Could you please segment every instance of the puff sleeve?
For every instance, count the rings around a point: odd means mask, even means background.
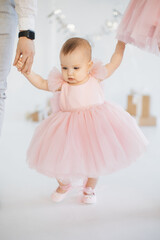
[[[53,67],[53,68],[50,72],[48,76],[48,87],[49,91],[55,92],[57,90],[62,86],[65,81],[63,80],[62,75],[59,70],[55,67]]]
[[[103,65],[101,61],[95,60],[93,61],[93,65],[90,71],[90,75],[96,78],[96,79],[103,80],[106,78],[107,78],[107,73],[108,75],[107,70],[107,68]]]

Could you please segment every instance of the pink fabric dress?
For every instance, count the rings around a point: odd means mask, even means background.
[[[92,70],[91,75],[88,81],[80,85],[71,85],[64,81],[59,71],[55,67],[51,72],[48,79],[48,85],[50,90],[54,92],[61,86],[61,90],[56,97],[55,105],[58,101],[59,105],[54,107],[54,112],[46,119],[42,121],[36,130],[29,147],[27,157],[27,161],[30,167],[35,169],[39,172],[48,176],[64,179],[72,178],[93,177],[109,174],[122,168],[126,167],[136,160],[145,150],[148,142],[140,129],[137,125],[135,119],[119,105],[105,101],[103,90],[99,79],[104,79],[106,76],[106,69],[98,63]]]
[[[158,46],[160,47],[160,0],[131,0],[125,12],[117,31],[117,36],[115,37],[119,40],[123,41],[123,42],[132,44],[140,48],[148,51],[157,55],[160,55],[160,52]]]

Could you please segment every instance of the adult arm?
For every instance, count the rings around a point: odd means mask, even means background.
[[[15,8],[18,15],[19,31],[30,30],[35,31],[35,19],[37,11],[37,0],[15,0]],[[26,37],[20,37],[18,41],[17,46],[16,54],[13,65],[15,66],[20,57],[22,57],[21,60],[23,64],[22,69],[21,68],[22,73],[29,73],[31,70],[32,65],[35,53],[34,41],[29,39]]]

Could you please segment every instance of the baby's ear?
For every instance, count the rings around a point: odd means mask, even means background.
[[[88,63],[89,65],[89,71],[91,69],[93,65],[93,61],[92,60]]]

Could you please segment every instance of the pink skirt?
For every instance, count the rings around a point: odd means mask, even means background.
[[[101,175],[109,174],[122,168],[126,167],[136,160],[145,150],[148,144],[147,140],[138,126],[134,118],[120,106],[109,102],[105,102],[100,105],[96,105],[86,109],[69,112],[59,111],[49,116],[47,119],[43,120],[37,128],[30,144],[27,155],[27,161],[30,167],[35,169],[39,172],[50,177],[59,178],[66,178],[97,177]]]
[[[148,51],[157,55],[160,55],[160,49],[159,51],[160,45],[160,0],[131,0],[126,10],[119,26],[117,32],[116,38],[121,41],[132,44],[140,48]]]

